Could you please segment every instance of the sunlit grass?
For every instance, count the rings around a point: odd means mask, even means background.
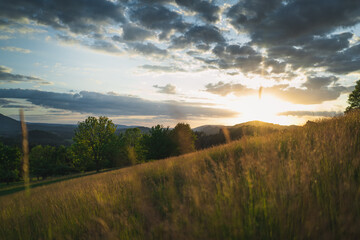
[[[360,235],[360,115],[358,111],[347,116],[335,118],[293,130],[260,137],[245,138],[229,144],[182,156],[53,184],[32,189],[28,197],[22,192],[0,198],[0,239],[341,239],[357,239]]]

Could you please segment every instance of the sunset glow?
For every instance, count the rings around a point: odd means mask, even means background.
[[[173,126],[180,121],[190,123],[192,127],[207,124],[236,124],[244,121],[259,120],[282,124],[302,124],[312,118],[333,116],[344,111],[348,94],[353,90],[355,81],[360,77],[360,58],[358,52],[360,45],[360,24],[356,17],[356,7],[350,7],[337,0],[335,6],[346,14],[339,13],[339,18],[325,24],[319,20],[328,18],[326,9],[333,5],[315,1],[308,5],[301,5],[294,1],[283,4],[279,0],[264,11],[262,1],[249,4],[245,1],[184,1],[165,0],[152,3],[147,1],[82,1],[77,4],[68,1],[68,6],[58,1],[48,5],[41,2],[20,0],[15,3],[9,1],[0,4],[0,99],[1,113],[18,120],[18,109],[23,107],[28,120],[34,122],[65,123],[76,123],[88,116],[106,115],[119,124],[150,126],[157,124]],[[320,16],[315,17],[309,9],[323,9]],[[263,97],[258,99],[258,90],[262,85]],[[308,19],[305,25],[302,19]]]

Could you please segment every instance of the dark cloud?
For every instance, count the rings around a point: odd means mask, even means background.
[[[340,74],[347,74],[356,71],[360,69],[360,60],[355,53],[356,49],[353,47],[349,47],[349,41],[353,35],[351,32],[347,32],[336,34],[332,33],[340,27],[351,27],[360,22],[360,2],[351,0],[320,0],[316,1],[308,0],[294,0],[290,1],[274,0],[245,0],[239,2],[228,9],[227,16],[231,24],[240,31],[248,33],[253,44],[264,46],[268,49],[268,59],[271,61],[276,60],[288,64],[294,70],[301,68],[311,68],[324,67],[330,72]],[[284,67],[282,67],[273,73],[280,73]]]
[[[225,52],[231,55],[232,56],[238,56],[251,55],[255,55],[256,53],[256,51],[251,47],[246,45],[242,46],[233,44],[234,45],[231,45],[227,46]]]
[[[302,85],[308,89],[311,89],[318,90],[325,87],[326,89],[331,83],[335,83],[338,79],[338,78],[334,76],[331,76],[327,77],[308,77],[306,82]]]
[[[205,63],[217,65],[220,69],[236,69],[240,70],[244,73],[252,72],[256,72],[260,66],[261,62],[263,61],[263,57],[256,52],[251,46],[245,45],[242,46],[238,45],[230,45],[228,46],[224,44],[219,44],[213,48],[212,53],[218,58],[214,58],[208,61],[210,59],[203,59],[199,58],[199,60],[203,60]]]
[[[346,33],[337,34],[329,36],[321,37],[314,37],[303,44],[302,47],[309,51],[313,51],[318,53],[321,54],[333,54],[338,51],[340,51],[344,49],[349,47],[349,41],[353,36],[353,34],[349,32],[344,32]]]
[[[293,46],[283,45],[285,46],[280,46],[272,47],[268,49],[268,55],[270,59],[280,59],[288,64],[290,64],[292,69],[296,70],[300,68],[306,68],[319,67],[320,64],[324,61],[324,57],[322,56],[306,50],[307,49],[297,48]]]
[[[144,44],[140,43],[137,43],[129,45],[135,52],[145,55],[155,55],[164,56],[168,54],[167,50],[158,48],[158,47],[151,43]]]
[[[278,74],[286,72],[285,71],[286,65],[287,63],[283,61],[281,62],[277,60],[271,59],[266,59],[264,62],[264,67],[266,68],[266,72],[268,68],[272,69],[269,71],[272,73]]]
[[[23,18],[31,19],[38,23],[50,26],[56,29],[67,29],[75,33],[87,33],[100,31],[100,27],[107,25],[121,23],[125,22],[123,6],[118,1],[96,0],[78,0],[80,1],[64,0],[41,1],[33,0],[12,0],[11,3],[7,1],[0,1],[0,17],[4,19],[20,20]]]
[[[207,1],[197,0],[175,0],[176,3],[180,6],[184,6],[190,10],[196,12],[200,15],[200,17],[209,22],[215,22],[219,20],[219,18],[220,8],[217,6],[212,4]]]
[[[240,1],[232,6],[228,9],[227,16],[231,24],[237,29],[241,31],[245,30],[250,32],[254,28],[259,24],[266,19],[267,15],[268,14],[274,11],[279,7],[282,6],[282,0],[243,0],[245,1]]]
[[[349,48],[344,51],[334,54],[325,59],[320,66],[326,67],[328,71],[333,73],[340,74],[346,74],[360,70],[360,43]]]
[[[124,26],[123,29],[122,39],[126,41],[143,41],[152,36],[153,36],[153,33],[147,30],[141,28],[137,26],[130,24],[128,24]]]
[[[209,44],[216,43],[224,43],[225,39],[222,35],[220,31],[217,27],[210,25],[204,25],[202,26],[194,26],[189,29],[183,36],[177,37],[172,39],[172,47],[175,48],[183,48],[188,45],[191,44],[196,44],[199,46],[204,45],[208,46]]]
[[[213,4],[212,2],[200,0],[139,0],[143,3],[150,4],[172,4],[176,3],[179,7],[184,7],[184,8],[193,12],[197,13],[198,16],[205,21],[210,22],[215,22],[219,20],[220,16],[220,7]]]
[[[342,112],[330,111],[285,111],[287,112],[282,112],[277,115],[282,116],[291,116],[302,117],[306,116],[321,117],[333,117],[342,114]]]
[[[131,96],[126,96],[83,91],[75,94],[49,92],[36,90],[10,89],[0,89],[0,98],[10,98],[25,99],[33,104],[47,108],[52,108],[72,111],[82,113],[88,113],[112,116],[130,116],[134,115],[143,116],[167,116],[176,119],[180,117],[184,118],[191,117],[233,117],[237,113],[222,109],[201,107],[186,105],[176,102],[168,103],[151,101]]]
[[[51,83],[37,77],[29,76],[18,74],[14,74],[12,73],[12,69],[7,67],[3,66],[0,65],[0,84],[3,83],[12,83],[31,82],[41,84],[51,84]]]
[[[246,0],[238,3],[230,8],[227,14],[231,23],[235,28],[249,32],[253,41],[265,44],[277,44],[292,40],[306,36],[321,35],[331,32],[339,27],[345,27],[352,26],[360,21],[358,17],[360,13],[360,2],[352,0],[295,0],[291,1],[273,0]]]
[[[168,84],[164,86],[154,85],[153,86],[153,87],[158,89],[158,91],[156,92],[167,94],[176,94],[176,87],[174,85]]]
[[[347,32],[345,33],[332,35],[327,37],[312,37],[303,42],[299,42],[297,46],[287,45],[281,45],[268,48],[268,57],[274,59],[280,59],[287,64],[290,64],[293,70],[301,68],[308,68],[325,67],[330,72],[340,74],[347,74],[359,70],[360,68],[359,61],[360,63],[359,51],[360,45],[349,47],[349,40],[354,34]]]
[[[14,105],[8,104],[10,105],[3,105],[0,107],[4,108],[8,108],[12,109],[10,108],[14,109],[12,108],[19,109],[31,109],[35,108],[33,106],[21,105]]]
[[[130,10],[130,19],[134,22],[149,29],[156,30],[160,30],[161,32],[159,38],[162,39],[166,38],[171,30],[176,30],[182,32],[187,28],[188,24],[184,22],[182,16],[175,12],[170,10],[166,7],[162,5],[158,4],[146,4],[142,5],[139,5]]]

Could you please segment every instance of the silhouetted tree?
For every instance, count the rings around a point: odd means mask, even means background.
[[[355,89],[352,92],[349,96],[347,101],[350,105],[346,108],[345,114],[346,113],[354,109],[360,109],[360,81],[359,79],[356,83]]]
[[[72,149],[76,157],[77,164],[80,164],[80,166],[87,166],[84,170],[95,168],[97,172],[104,166],[107,160],[106,156],[110,150],[108,147],[115,138],[115,134],[116,126],[107,117],[101,116],[97,119],[96,117],[89,117],[84,121],[78,123],[78,127],[75,131],[74,144]]]
[[[21,152],[19,148],[17,147],[13,147],[5,145],[4,144],[0,142],[0,181],[9,184],[9,182],[16,181],[20,179],[21,159]]]

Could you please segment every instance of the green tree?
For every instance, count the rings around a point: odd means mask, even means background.
[[[73,160],[71,156],[71,153],[69,149],[62,145],[58,147],[57,146],[54,152],[53,160],[55,167],[54,165],[53,174],[56,175],[63,175],[75,172],[75,170],[73,166]]]
[[[173,155],[177,155],[189,153],[195,151],[195,144],[196,136],[190,127],[190,125],[185,123],[178,123],[175,127],[171,132],[171,136],[172,140],[175,145],[176,146],[174,150]]]
[[[78,127],[75,131],[75,135],[73,139],[74,143],[73,150],[78,162],[81,166],[85,166],[83,170],[89,170],[93,167],[98,172],[102,167],[106,165],[107,157],[112,149],[108,147],[114,139],[115,135],[116,126],[108,118],[104,116],[100,116],[99,118],[93,117],[89,117],[84,121],[78,123]]]
[[[157,126],[152,127],[149,132],[149,133],[143,136],[143,145],[145,149],[146,158],[147,160],[154,159],[162,159],[170,156],[173,151],[174,147],[174,145],[170,137],[170,132],[169,127],[165,128],[161,125],[157,125]]]
[[[30,162],[30,171],[32,175],[38,177],[36,178],[42,177],[42,179],[46,179],[47,177],[53,175],[54,173],[55,165],[55,161],[54,159],[56,154],[56,148],[51,146],[47,146],[37,145],[31,149],[29,158]]]
[[[9,182],[16,181],[20,179],[21,158],[21,154],[20,149],[16,147],[12,147],[5,145],[2,143],[0,143],[0,181],[9,184]]]
[[[345,113],[346,113],[354,109],[360,109],[360,81],[359,79],[356,83],[355,89],[352,92],[349,96],[348,99],[348,104],[350,104],[346,109]]]
[[[145,161],[145,152],[142,139],[144,138],[139,128],[130,128],[125,131],[125,133],[120,133],[118,137],[117,144],[117,148],[118,152],[117,156],[115,160],[115,166],[120,167],[134,165]]]
[[[143,136],[139,128],[132,128],[126,130],[124,135],[123,136],[124,143],[127,154],[128,159],[131,165],[135,165],[135,164],[143,162],[144,158],[144,149],[142,143],[142,138]]]

